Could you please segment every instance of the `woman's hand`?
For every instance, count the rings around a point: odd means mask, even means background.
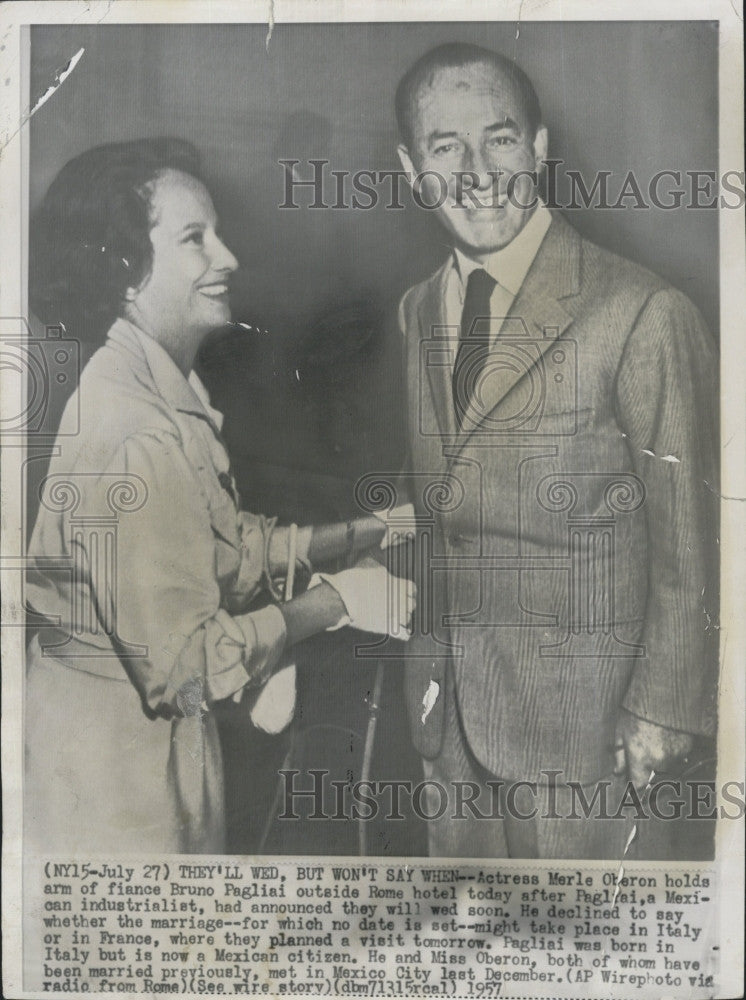
[[[408,640],[412,632],[411,620],[416,604],[416,584],[405,578],[395,577],[373,559],[368,558],[363,560],[354,567],[331,575],[326,574],[312,578],[311,585],[323,581],[330,585],[339,595],[348,613],[333,627],[339,628],[345,625],[376,634],[385,634],[404,641]]]

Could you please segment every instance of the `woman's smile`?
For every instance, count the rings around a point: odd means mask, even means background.
[[[229,288],[227,282],[217,282],[214,283],[198,286],[198,290],[204,295],[210,298],[222,298],[228,295]]]

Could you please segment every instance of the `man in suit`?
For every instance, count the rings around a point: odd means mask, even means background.
[[[429,51],[403,77],[396,95],[401,163],[419,184],[418,198],[437,212],[454,248],[435,275],[406,292],[399,309],[406,356],[410,461],[418,521],[420,634],[407,651],[407,693],[413,736],[428,778],[430,851],[433,856],[621,857],[638,811],[634,790],[687,770],[715,730],[716,664],[711,615],[717,587],[715,546],[716,372],[713,344],[693,304],[657,276],[582,239],[563,217],[545,207],[537,191],[549,140],[533,85],[518,66],[493,51],[454,43]],[[671,853],[670,823],[659,823],[657,848],[640,824],[641,856]]]

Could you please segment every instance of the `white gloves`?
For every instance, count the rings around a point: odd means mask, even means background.
[[[411,619],[416,603],[416,585],[410,580],[393,576],[382,566],[371,559],[364,559],[354,567],[335,574],[315,574],[309,584],[309,589],[323,581],[327,582],[339,595],[347,610],[347,615],[329,630],[333,630],[348,625],[363,631],[387,635],[407,642],[411,634]]]

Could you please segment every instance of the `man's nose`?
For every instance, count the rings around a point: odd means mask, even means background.
[[[497,181],[499,174],[499,169],[485,154],[480,148],[475,148],[470,150],[467,169],[475,175],[477,179],[477,190],[483,191],[487,191],[493,188]]]

